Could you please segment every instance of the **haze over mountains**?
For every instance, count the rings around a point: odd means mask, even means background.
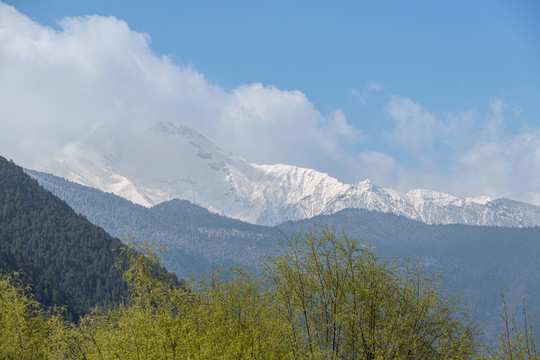
[[[281,164],[271,165],[250,164],[241,158],[223,150],[195,130],[170,123],[159,122],[149,129],[143,129],[113,138],[104,130],[95,132],[84,142],[72,143],[63,149],[62,155],[45,163],[36,170],[54,174],[75,182],[119,195],[135,203],[148,207],[173,199],[185,199],[226,216],[261,225],[276,225],[286,221],[303,219],[323,214],[331,214],[347,208],[359,208],[401,215],[430,224],[464,224],[526,227],[540,225],[540,207],[507,199],[495,199],[481,196],[462,199],[447,194],[418,189],[403,193],[378,186],[367,180],[352,184],[344,184],[328,175],[314,170]]]
[[[277,228],[251,224],[216,214],[184,200],[171,200],[149,208],[131,202],[118,196],[80,185],[49,174],[27,171],[32,176],[44,187],[67,202],[77,212],[82,214],[114,236],[121,238],[133,237],[137,240],[164,245],[168,248],[163,255],[163,262],[169,271],[175,271],[180,278],[189,279],[192,274],[207,273],[222,265],[246,267],[250,270],[256,270],[261,256],[269,254],[280,247],[279,239],[294,233],[307,231],[315,225],[336,225],[350,235],[365,241],[384,257],[396,257],[401,261],[406,258],[417,259],[432,272],[441,274],[449,294],[463,293],[464,299],[474,318],[485,325],[484,332],[488,338],[494,339],[499,330],[500,290],[504,290],[508,307],[519,312],[523,295],[527,298],[527,306],[532,314],[540,313],[540,299],[536,295],[540,290],[538,253],[540,245],[540,227],[520,228],[460,225],[430,225],[401,216],[362,209],[346,209],[331,215],[321,215],[308,219],[280,224]],[[534,321],[540,328],[540,317]]]

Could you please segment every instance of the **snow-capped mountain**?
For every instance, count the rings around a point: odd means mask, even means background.
[[[85,142],[72,143],[64,149],[63,156],[49,162],[36,170],[52,173],[81,184],[119,195],[132,201],[148,207],[176,198],[185,199],[227,216],[262,225],[274,225],[290,220],[296,220],[323,214],[330,214],[346,208],[359,208],[393,213],[432,224],[461,223],[465,224],[511,226],[531,226],[540,225],[540,207],[506,199],[493,199],[486,197],[460,199],[447,194],[424,190],[413,190],[404,194],[391,189],[380,187],[367,180],[354,184],[344,184],[326,174],[314,170],[287,165],[262,165],[250,164],[241,158],[223,150],[193,129],[168,123],[158,123],[151,129],[113,139],[102,133],[95,134]]]

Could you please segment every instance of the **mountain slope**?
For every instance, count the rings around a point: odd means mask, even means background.
[[[175,271],[180,278],[189,278],[191,274],[211,271],[212,267],[223,265],[232,265],[247,266],[255,270],[258,257],[264,253],[269,252],[276,247],[279,232],[274,228],[256,225],[232,219],[210,212],[206,209],[185,200],[172,200],[147,208],[115,195],[74,183],[52,175],[26,170],[29,174],[38,180],[40,184],[68,203],[71,207],[114,236],[121,238],[132,237],[136,240],[152,242],[168,246],[162,261],[170,271]]]
[[[473,198],[461,199],[446,194],[425,190],[413,190],[403,194],[391,189],[380,187],[367,180],[354,184],[344,184],[326,174],[314,170],[281,164],[273,165],[255,165],[224,151],[193,129],[168,123],[157,123],[153,128],[120,138],[110,139],[106,133],[93,134],[86,143],[74,143],[66,147],[62,158],[52,160],[37,170],[54,174],[87,186],[116,194],[147,207],[177,198],[184,199],[230,217],[262,225],[276,225],[285,221],[303,219],[322,214],[331,214],[347,208],[360,208],[392,213],[432,224],[458,223],[476,225],[515,226],[519,227],[540,225],[540,207],[506,199]]]
[[[0,242],[0,274],[8,274],[12,279],[25,286],[30,285],[29,291],[38,302],[46,307],[51,308],[55,306],[64,306],[66,317],[71,320],[76,320],[84,310],[81,304],[77,299],[73,297],[50,271],[46,271],[26,256],[19,250],[5,243]]]
[[[0,271],[7,273],[20,272],[19,277],[23,283],[31,286],[39,301],[47,305],[68,305],[68,311],[75,317],[86,312],[95,305],[118,300],[127,290],[122,278],[122,271],[114,266],[119,256],[117,249],[122,246],[120,241],[111,237],[102,229],[92,224],[81,215],[77,215],[67,204],[42,188],[19,167],[0,156],[0,250],[2,257],[0,264]]]

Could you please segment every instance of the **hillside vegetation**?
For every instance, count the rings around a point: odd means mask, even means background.
[[[337,227],[312,227],[309,231],[295,230],[301,223],[283,224],[292,234],[274,243],[275,253],[267,252],[256,275],[243,268],[218,268],[183,285],[162,269],[157,255],[145,244],[133,242],[134,251],[75,213],[65,203],[43,189],[12,163],[0,158],[1,198],[2,202],[0,242],[0,359],[162,359],[166,358],[221,359],[482,359],[536,359],[534,338],[530,322],[519,332],[520,323],[506,309],[500,341],[490,351],[479,342],[481,330],[465,309],[469,307],[446,291],[439,278],[429,271],[424,261],[386,260],[368,245],[345,233],[336,232]],[[190,210],[197,228],[216,237],[228,220],[215,214],[207,218],[204,209],[191,207],[187,202],[172,202],[153,210],[162,212],[162,225],[175,222],[170,207]],[[243,228],[245,234],[258,229],[237,221],[227,229]],[[430,242],[427,237],[419,237],[417,246]],[[390,223],[364,222],[376,227]],[[410,231],[411,224],[397,224]]]
[[[247,267],[250,271],[257,271],[258,257],[279,248],[280,231],[290,234],[308,231],[315,223],[341,227],[351,236],[360,238],[386,257],[417,259],[432,272],[442,274],[445,280],[443,285],[450,294],[463,293],[463,298],[471,311],[471,317],[483,327],[483,338],[491,340],[496,339],[499,331],[500,289],[504,289],[508,308],[512,311],[520,312],[523,297],[528,298],[528,307],[533,314],[540,314],[540,263],[537,255],[540,251],[540,227],[518,228],[461,225],[431,225],[394,215],[359,209],[347,209],[331,215],[318,216],[312,219],[284,223],[275,228],[254,225],[215,214],[184,200],[174,200],[149,208],[134,204],[115,195],[79,185],[51,175],[29,171],[42,185],[64,200],[79,212],[114,236],[121,238],[131,237],[167,246],[168,251],[163,256],[163,262],[168,270],[176,272],[180,277],[189,278],[191,273],[209,272],[218,265]],[[535,329],[540,327],[540,315],[533,319]]]
[[[443,291],[438,280],[417,264],[384,259],[364,244],[334,229],[316,227],[310,232],[283,239],[284,250],[264,259],[264,276],[257,277],[239,268],[226,272],[218,270],[194,282],[191,289],[172,285],[156,265],[159,259],[149,246],[139,244],[137,253],[130,252],[129,267],[123,275],[130,289],[127,298],[119,304],[97,307],[77,324],[68,322],[58,315],[44,310],[8,277],[0,278],[0,358],[35,359],[357,359],[538,359],[531,327],[522,332],[513,329],[502,332],[500,342],[491,350],[477,342],[479,329],[466,314],[458,297],[449,297]]]
[[[44,189],[33,179],[23,172],[22,168],[0,157],[0,273],[9,274],[24,286],[31,285],[27,290],[42,304],[48,307],[67,306],[66,315],[73,319],[89,312],[94,306],[118,301],[126,296],[128,289],[122,278],[123,270],[115,265],[122,261],[123,256],[119,250],[124,246],[120,240],[111,237],[101,228],[91,223],[83,216],[76,213],[63,201]]]

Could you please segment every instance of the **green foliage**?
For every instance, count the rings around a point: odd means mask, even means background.
[[[443,297],[438,288],[438,282],[424,275],[419,267],[384,261],[356,240],[345,235],[336,236],[335,229],[319,231],[291,237],[288,250],[266,260],[267,278],[258,278],[242,269],[220,270],[193,282],[193,289],[175,286],[160,268],[157,254],[146,244],[139,245],[137,251],[123,250],[131,257],[124,277],[131,292],[124,302],[114,306],[98,308],[80,320],[80,325],[68,325],[56,317],[46,317],[35,305],[11,306],[15,309],[36,309],[19,316],[31,325],[11,327],[25,335],[25,329],[34,329],[24,339],[31,347],[11,346],[19,351],[31,350],[43,358],[51,355],[84,359],[155,359],[172,358],[227,359],[313,359],[344,358],[378,359],[401,358],[470,358],[475,352],[475,329],[466,319],[457,317],[456,299]],[[21,293],[12,289],[15,295],[10,298],[21,299]],[[12,305],[13,299],[2,302]],[[49,345],[55,336],[54,348]],[[10,325],[21,322],[5,321]]]
[[[514,360],[539,360],[540,356],[537,353],[534,337],[534,332],[530,316],[527,313],[525,298],[523,298],[523,306],[522,310],[523,316],[523,332],[519,332],[515,315],[513,312],[509,314],[503,292],[501,292],[503,307],[503,312],[501,315],[503,326],[499,339],[493,348],[485,347],[482,355],[482,359],[489,360],[501,360],[505,359]]]
[[[309,233],[292,236],[288,241],[288,249],[265,261],[266,278],[259,278],[241,269],[219,270],[194,281],[191,289],[173,287],[155,268],[158,258],[147,245],[141,245],[146,258],[140,251],[132,257],[125,277],[132,292],[126,302],[113,308],[102,308],[83,318],[73,337],[71,349],[78,349],[78,358],[118,358],[277,359],[417,359],[430,358],[465,359],[474,357],[478,348],[475,339],[477,330],[460,308],[458,298],[443,296],[438,279],[427,276],[419,266],[383,260],[357,240],[344,235],[338,236],[335,229],[320,228]]]
[[[195,291],[198,297],[198,312],[196,317],[199,327],[205,330],[198,337],[198,347],[208,359],[284,359],[293,358],[293,349],[290,342],[283,335],[286,330],[286,324],[282,322],[276,303],[264,280],[242,269],[235,268],[230,271],[220,270],[213,271],[210,277],[199,278],[195,283]]]
[[[195,292],[183,287],[172,286],[169,280],[157,268],[158,256],[144,243],[139,248],[139,252],[133,253],[125,278],[131,290],[130,295],[125,302],[114,307],[100,308],[82,319],[80,325],[72,328],[67,345],[72,357],[84,359],[187,359],[286,359],[286,350],[279,343],[281,326],[275,322],[276,318],[261,281],[239,268],[229,276],[218,270],[211,277],[197,279]]]
[[[111,306],[96,308],[93,312],[82,319],[78,328],[74,328],[69,336],[68,348],[73,357],[84,359],[98,358],[103,359],[169,359],[181,358],[178,350],[184,341],[182,328],[184,324],[182,318],[189,303],[189,293],[175,281],[175,278],[166,273],[160,265],[158,255],[145,243],[139,244],[131,243],[136,249],[124,248],[122,253],[128,257],[128,267],[124,274],[124,278],[130,290],[129,295],[122,303]]]
[[[524,333],[517,332],[514,318],[505,313],[505,328],[498,349],[478,355],[477,329],[462,309],[459,298],[446,296],[437,277],[430,276],[419,264],[384,259],[364,244],[344,233],[338,234],[335,228],[317,227],[310,232],[294,235],[284,240],[284,249],[264,260],[264,277],[258,277],[241,268],[220,269],[191,281],[191,286],[180,284],[160,266],[159,254],[150,245],[131,243],[132,248],[124,247],[120,254],[128,291],[122,301],[95,308],[78,323],[70,323],[57,313],[45,310],[28,294],[28,290],[9,277],[0,277],[0,359],[290,359],[537,359],[532,328],[529,323]]]
[[[286,240],[286,250],[280,251],[278,256],[267,258],[265,268],[283,320],[287,325],[286,335],[294,345],[296,356],[301,358],[394,359],[411,359],[436,358],[459,359],[470,358],[475,354],[477,347],[475,340],[478,330],[461,310],[458,297],[445,297],[437,278],[428,276],[420,266],[407,263],[401,266],[396,260],[388,261],[382,259],[367,246],[344,233],[338,236],[335,228],[322,227],[303,234],[293,235]]]
[[[63,327],[63,318],[57,314],[53,314],[42,309],[41,305],[28,294],[29,289],[23,287],[9,276],[1,275],[0,280],[0,359],[45,359],[54,358],[59,354],[58,350],[61,331]]]

